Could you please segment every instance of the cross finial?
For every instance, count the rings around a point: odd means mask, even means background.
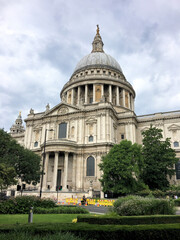
[[[99,36],[99,25],[97,25],[97,33]]]

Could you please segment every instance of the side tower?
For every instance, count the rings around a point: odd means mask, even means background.
[[[10,129],[10,135],[14,138],[22,145],[24,145],[24,141],[25,131],[23,124],[21,113],[20,111],[19,114],[16,120],[15,121],[15,122]]]

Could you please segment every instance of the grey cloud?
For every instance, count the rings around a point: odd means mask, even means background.
[[[17,0],[1,1],[0,18],[0,96],[0,115],[1,113],[0,127],[4,126],[7,131],[13,123],[18,114],[20,109],[24,119],[32,106],[36,112],[45,110],[45,105],[49,102],[52,107],[60,102],[59,93],[64,85],[69,79],[78,61],[85,55],[91,53],[91,46],[96,30],[96,24],[100,24],[100,31],[104,44],[105,52],[113,56],[120,64],[127,79],[133,86],[137,94],[135,106],[137,115],[164,111],[177,110],[180,98],[179,94],[180,68],[179,64],[180,52],[180,8],[179,1],[157,0],[148,1],[140,0],[122,0],[118,1],[98,0],[95,5],[89,0],[85,1],[81,0],[74,1],[52,0],[33,0],[29,1]]]

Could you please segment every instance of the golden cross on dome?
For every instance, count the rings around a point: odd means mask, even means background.
[[[99,36],[99,25],[97,25],[97,33]]]
[[[21,116],[21,111],[19,111],[19,116]]]

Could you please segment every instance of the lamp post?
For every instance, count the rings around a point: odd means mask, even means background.
[[[55,131],[52,129],[45,129],[45,133],[44,144],[43,159],[42,173],[40,174],[42,175],[41,178],[40,193],[40,199],[42,195],[43,178],[44,174],[45,157],[45,153],[46,141],[47,131]]]

